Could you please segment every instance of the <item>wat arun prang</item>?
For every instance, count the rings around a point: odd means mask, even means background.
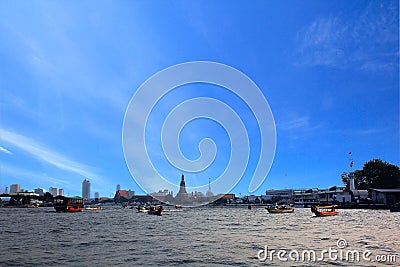
[[[211,191],[210,180],[209,183],[209,187],[205,197],[201,192],[193,192],[189,195],[186,190],[186,185],[184,177],[182,173],[179,192],[177,194],[174,198],[173,202],[176,204],[186,206],[191,206],[195,205],[211,203],[212,202],[219,198],[218,196],[214,196],[212,192]]]

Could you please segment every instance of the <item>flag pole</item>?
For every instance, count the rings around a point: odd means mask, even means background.
[[[349,154],[350,168],[349,179],[350,179],[349,183],[350,181],[350,190],[355,190],[354,180],[353,165],[354,164],[353,159],[352,153],[350,150]]]

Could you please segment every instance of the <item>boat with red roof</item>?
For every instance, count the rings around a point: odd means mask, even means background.
[[[84,204],[83,199],[77,196],[73,197],[57,196],[53,198],[53,206],[57,212],[82,212]]]

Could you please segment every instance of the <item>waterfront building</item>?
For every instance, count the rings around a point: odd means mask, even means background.
[[[170,191],[167,189],[163,189],[165,190],[159,190],[158,192],[154,192],[150,194],[154,197],[164,197],[170,194]]]
[[[114,197],[114,201],[117,202],[126,202],[135,198],[135,191],[133,190],[123,190],[119,189],[121,190],[117,190]]]
[[[266,190],[266,195],[261,196],[262,200],[266,202],[267,201],[274,202],[285,201],[289,202],[288,201],[292,200],[294,192],[294,190],[292,189],[283,189],[277,190],[273,189],[271,190]]]
[[[153,197],[161,202],[168,203],[166,202],[171,202],[173,198],[172,193],[172,191],[167,190],[169,189],[165,189],[163,190],[159,190],[158,192],[154,192],[150,194]]]
[[[352,193],[344,187],[337,187],[335,186],[328,189],[323,189],[319,190],[318,195],[319,203],[322,204],[336,204],[341,203],[343,204],[352,202]]]
[[[89,179],[86,178],[82,183],[82,198],[85,200],[89,200],[90,198],[90,183]]]
[[[372,188],[370,189],[369,189],[372,201],[376,203],[388,205],[392,205],[396,203],[400,202],[400,188],[388,189],[376,189]]]
[[[355,190],[350,190],[351,194],[352,192],[352,198],[351,202],[358,203],[362,203],[369,202],[369,199],[370,195],[368,190],[362,190],[354,189]]]
[[[13,193],[17,193],[21,192],[20,185],[18,184],[11,184],[10,187],[10,194]]]
[[[320,200],[319,194],[320,190],[317,188],[310,188],[308,189],[297,189],[293,190],[293,201],[295,206],[298,207],[310,207],[314,205],[318,205],[319,203],[319,198]]]
[[[114,201],[120,203],[129,201],[130,199],[129,195],[127,190],[117,190],[114,197]]]
[[[215,199],[214,203],[221,204],[231,204],[235,203],[236,196],[235,195],[235,194],[218,194],[216,197],[216,201]]]
[[[260,204],[262,199],[261,200],[261,196],[249,195],[250,196],[245,196],[243,199],[245,203],[258,204]]]
[[[204,198],[204,194],[203,193],[199,191],[196,191],[191,193],[192,197],[197,198]]]
[[[151,195],[135,195],[134,202],[139,203],[154,203],[155,201],[157,202],[156,198],[155,200]]]
[[[45,193],[45,189],[41,188],[36,188],[35,190],[34,188],[34,193],[38,194],[39,196],[43,196]]]
[[[133,190],[129,190],[131,189],[127,190],[128,196],[129,198],[133,198],[135,195],[135,191]]]

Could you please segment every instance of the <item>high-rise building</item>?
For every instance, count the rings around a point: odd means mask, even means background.
[[[54,197],[59,195],[59,193],[58,188],[50,187],[49,189],[49,193],[53,195]]]
[[[10,193],[18,193],[22,190],[20,190],[20,185],[18,184],[11,184],[10,187]]]
[[[117,184],[116,189],[116,191],[122,190],[120,188],[120,184]]]
[[[82,183],[82,198],[85,200],[89,200],[90,198],[90,183],[88,179],[86,178]]]
[[[99,192],[95,192],[95,193],[94,196],[95,194],[95,199],[99,199]]]
[[[58,189],[58,195],[64,196],[64,189],[60,189],[62,188]]]

